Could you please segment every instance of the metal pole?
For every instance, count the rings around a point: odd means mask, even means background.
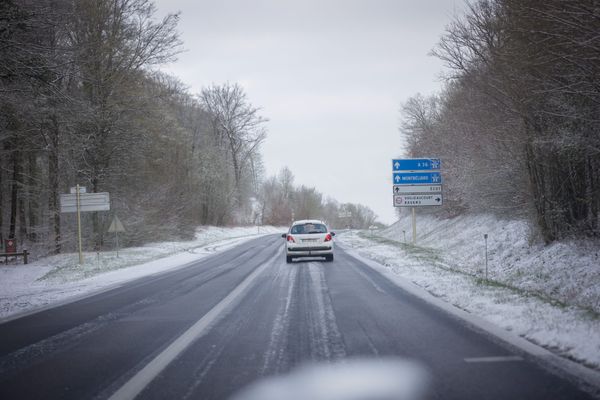
[[[80,187],[78,183],[76,186],[76,199],[77,213],[78,235],[79,257],[79,264],[83,266],[82,244],[81,226],[80,209]]]
[[[412,207],[412,233],[413,237],[412,244],[415,245],[416,245],[416,231],[417,233],[416,224],[416,211],[415,207]]]
[[[488,281],[488,255],[487,244],[488,234],[484,234],[485,246],[485,280]]]
[[[116,255],[118,259],[119,257],[119,248],[118,233],[119,232],[115,231],[116,239]]]

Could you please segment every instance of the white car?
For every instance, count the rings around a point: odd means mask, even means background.
[[[334,249],[333,237],[335,233],[330,231],[324,222],[319,220],[300,220],[292,223],[288,233],[282,235],[286,240],[286,262],[291,263],[293,258],[306,257],[325,257],[325,261],[333,261],[334,257],[333,253]]]

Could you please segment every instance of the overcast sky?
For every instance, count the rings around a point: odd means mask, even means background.
[[[295,183],[315,187],[326,196],[330,196],[341,202],[361,203],[372,208],[384,223],[395,221],[392,203],[391,159],[402,155],[402,140],[398,129],[401,104],[416,93],[431,94],[440,89],[441,62],[428,54],[452,17],[460,12],[463,0],[212,0],[157,0],[159,15],[181,11],[179,28],[186,52],[180,55],[177,62],[162,69],[179,77],[195,94],[211,83],[237,82],[243,86],[252,104],[262,109],[262,115],[268,119],[268,137],[262,147],[266,171],[270,175],[276,173],[285,165],[295,174]]]

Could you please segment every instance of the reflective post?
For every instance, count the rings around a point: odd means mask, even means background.
[[[116,257],[119,258],[119,246],[118,233],[119,232],[115,231],[116,248]]]
[[[79,258],[79,264],[83,266],[82,244],[81,226],[80,209],[80,187],[78,183],[76,186],[76,200],[77,216],[78,232],[78,236]]]
[[[416,212],[415,207],[412,207],[412,231],[413,237],[412,244],[415,245],[416,245],[416,231],[417,233],[416,224]]]
[[[488,281],[488,255],[487,244],[488,234],[484,234],[485,248],[485,280]]]

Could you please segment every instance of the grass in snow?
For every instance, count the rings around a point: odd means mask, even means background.
[[[508,290],[518,295],[537,299],[556,307],[564,309],[572,307],[568,304],[539,292],[525,290],[511,285],[512,284],[491,279],[486,279],[480,275],[471,273],[463,270],[458,267],[454,267],[447,261],[443,259],[442,254],[440,250],[414,245],[397,241],[370,233],[366,231],[359,231],[358,236],[363,239],[369,240],[380,244],[389,245],[399,248],[409,256],[415,259],[424,265],[429,265],[450,272],[459,274],[469,278],[475,284],[483,287],[496,288]],[[600,314],[591,309],[586,307],[578,307],[590,320],[596,320],[600,319]],[[481,273],[482,275],[485,267],[481,267]]]

